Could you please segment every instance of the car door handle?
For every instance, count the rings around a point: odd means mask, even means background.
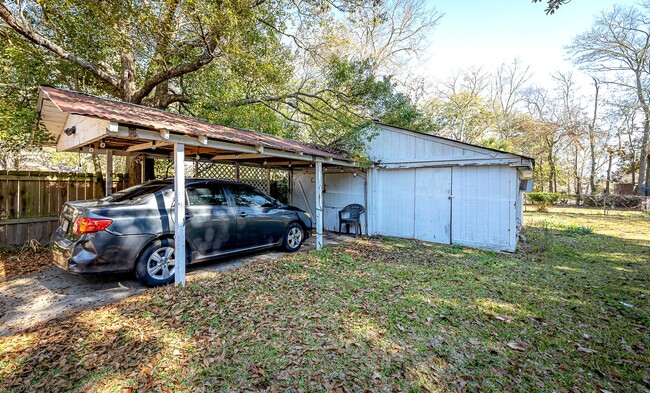
[[[245,212],[241,212],[237,215],[240,217],[246,217],[249,215]]]

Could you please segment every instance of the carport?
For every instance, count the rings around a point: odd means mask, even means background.
[[[323,166],[355,167],[355,163],[347,158],[315,148],[304,143],[263,133],[224,126],[193,118],[155,109],[42,85],[39,89],[38,109],[42,123],[53,137],[48,144],[60,152],[80,152],[107,155],[106,185],[111,184],[113,155],[138,156],[145,158],[173,158],[175,203],[174,210],[176,259],[181,261],[185,260],[185,200],[183,191],[185,187],[185,161],[194,161],[250,164],[278,168],[307,167],[313,165],[315,169],[315,199],[314,220],[316,224],[316,248],[321,249],[323,240]],[[175,278],[176,285],[185,283],[185,265],[178,262]],[[141,159],[142,175],[144,179],[144,159]],[[107,186],[107,195],[111,191]]]

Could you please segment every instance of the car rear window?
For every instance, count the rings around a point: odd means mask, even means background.
[[[131,187],[125,189],[108,196],[101,199],[102,201],[113,202],[121,202],[125,201],[141,199],[147,196],[165,188],[171,185],[167,183],[148,183],[146,184],[142,184]]]

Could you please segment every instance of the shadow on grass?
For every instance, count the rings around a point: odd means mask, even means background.
[[[648,289],[648,264],[618,258],[615,249],[588,254],[590,242],[625,249],[632,253],[643,252],[644,243],[595,234],[568,236],[557,230],[551,233],[553,244],[543,257],[526,253],[515,255],[392,239],[362,241],[257,264],[207,280],[189,281],[187,289],[162,288],[120,304],[84,314],[64,325],[25,335],[30,344],[0,342],[4,355],[3,378],[31,380],[22,390],[29,390],[41,383],[68,381],[68,386],[95,388],[108,378],[118,387],[220,390],[332,390],[339,386],[349,391],[438,390],[546,391],[579,388],[583,390],[634,390],[642,387],[649,346],[647,298],[637,296]],[[88,365],[89,374],[76,374],[84,357],[93,352],[115,354],[119,361]],[[72,373],[57,369],[63,357],[66,364],[80,364]],[[48,351],[59,355],[40,363],[39,354]],[[116,329],[100,330],[112,321]]]

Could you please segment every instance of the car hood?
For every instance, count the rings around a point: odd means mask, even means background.
[[[304,210],[294,206],[289,205],[285,205],[282,207],[286,210],[300,212],[305,212]]]

